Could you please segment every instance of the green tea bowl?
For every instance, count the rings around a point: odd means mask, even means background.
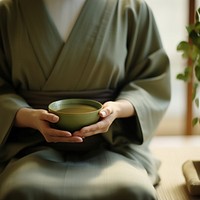
[[[57,128],[68,131],[73,132],[81,129],[82,127],[90,125],[95,123],[98,122],[99,118],[100,118],[99,113],[102,107],[101,103],[97,101],[88,99],[65,99],[61,100],[55,101],[49,104],[48,109],[50,113],[54,113],[55,115],[59,116],[59,120],[55,125]]]

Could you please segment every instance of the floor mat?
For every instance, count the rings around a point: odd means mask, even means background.
[[[159,170],[160,175],[161,177],[161,181],[159,185],[157,186],[158,198],[160,200],[200,200],[200,196],[194,196],[190,195],[186,186],[186,182],[184,176],[183,177],[182,167],[183,163],[187,161],[188,160],[199,160],[200,162],[200,144],[199,142],[199,147],[195,146],[196,147],[184,147],[186,146],[180,147],[182,146],[174,147],[176,146],[171,147],[152,146],[151,149],[155,156],[161,160],[161,166]]]

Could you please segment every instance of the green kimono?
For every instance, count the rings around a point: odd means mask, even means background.
[[[152,12],[143,0],[87,0],[66,42],[62,40],[55,26],[48,15],[42,0],[2,0],[0,4],[0,136],[0,200],[14,199],[19,200],[40,199],[97,200],[129,200],[156,199],[156,194],[153,185],[157,184],[159,180],[158,171],[158,161],[154,159],[148,148],[150,142],[160,121],[166,110],[170,100],[170,75],[168,58],[162,46]],[[109,100],[125,99],[133,104],[137,114],[132,117],[115,120],[108,132],[87,138],[80,144],[51,144],[46,142],[39,131],[28,128],[17,128],[13,126],[16,113],[21,107],[46,108],[50,102],[62,98],[84,98],[97,99],[103,103]]]

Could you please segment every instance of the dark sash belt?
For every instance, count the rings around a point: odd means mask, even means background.
[[[105,90],[99,90],[83,91],[79,91],[71,92],[73,91],[62,92],[58,91],[60,92],[33,91],[25,91],[25,90],[17,92],[27,101],[27,102],[29,105],[35,108],[42,108],[47,109],[48,104],[49,104],[54,101],[62,99],[74,98],[78,98],[91,99],[96,100],[102,103],[106,102],[107,101],[114,100],[115,98],[115,92],[112,90],[107,89]]]

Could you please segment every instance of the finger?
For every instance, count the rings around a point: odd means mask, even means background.
[[[87,137],[101,133],[107,132],[110,125],[109,121],[107,120],[103,120],[101,121],[100,121],[97,123],[93,125],[88,126],[83,128],[79,131],[73,133],[74,136],[78,136],[83,138]]]
[[[68,137],[69,138],[63,137],[56,137],[52,136],[54,137],[47,137],[46,140],[48,142],[52,142],[59,143],[57,142],[68,143],[79,143],[83,142],[83,139],[80,137],[76,136]]]
[[[51,123],[55,123],[59,121],[59,117],[56,115],[52,113],[44,112],[46,113],[43,113],[41,117],[43,121],[44,120],[47,121]]]
[[[70,132],[66,131],[59,130],[51,128],[47,128],[49,129],[46,129],[46,134],[52,137],[71,137],[72,135]]]

